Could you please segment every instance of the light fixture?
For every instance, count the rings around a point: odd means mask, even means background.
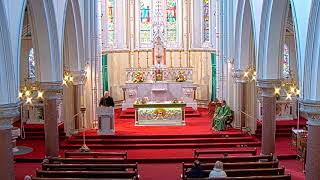
[[[26,78],[24,81],[24,85],[22,87],[19,92],[18,98],[26,104],[32,104],[32,102],[35,98],[36,97],[35,95],[37,94],[38,99],[43,99],[43,96],[44,92],[40,90],[40,87],[39,82],[33,80],[29,78]]]
[[[64,70],[63,80],[62,84],[66,86],[70,84],[73,84],[73,77],[71,73],[67,70]]]
[[[245,71],[243,75],[243,79],[246,80],[251,81],[255,81],[256,79],[256,69],[254,65],[249,65]]]
[[[281,88],[277,87],[275,87],[274,90],[274,94],[276,95],[280,95],[280,92]]]

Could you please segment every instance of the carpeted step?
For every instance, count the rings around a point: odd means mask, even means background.
[[[166,139],[115,139],[106,140],[100,139],[88,139],[86,140],[86,144],[99,144],[97,143],[104,144],[168,144],[172,144],[177,143],[175,144],[182,143],[209,143],[216,142],[214,143],[223,142],[251,142],[255,140],[251,137],[237,137],[233,138],[196,138]],[[82,139],[71,139],[67,140],[68,144],[80,144],[82,143]]]
[[[233,147],[258,147],[262,144],[259,142],[227,142],[223,143],[195,143],[175,144],[91,144],[87,146],[91,149],[121,149],[119,150],[128,149],[157,149],[180,148],[212,148]],[[80,148],[83,144],[66,144],[61,146],[61,148],[66,149],[76,149]]]
[[[242,132],[236,131],[238,132],[232,132],[223,131],[212,134],[173,134],[153,135],[90,135],[86,134],[86,139],[159,139],[178,138],[215,138],[238,137],[248,137],[248,135]],[[78,139],[82,139],[83,138],[81,133],[77,134],[79,135],[75,135],[70,138]]]

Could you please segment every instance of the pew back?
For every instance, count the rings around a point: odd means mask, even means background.
[[[93,158],[104,157],[118,157],[122,158],[127,159],[128,155],[127,152],[65,152],[65,158],[78,157],[89,157]]]
[[[228,154],[249,154],[255,156],[257,153],[257,149],[255,148],[256,149],[252,149],[236,150],[194,150],[194,158],[199,158],[200,155],[204,155],[207,154],[205,155],[216,154],[222,154],[226,156],[228,156]]]

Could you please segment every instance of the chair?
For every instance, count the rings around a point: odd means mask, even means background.
[[[234,111],[231,110],[231,115],[226,118],[225,124],[226,128],[231,127],[229,128],[233,128],[232,123],[234,119]]]

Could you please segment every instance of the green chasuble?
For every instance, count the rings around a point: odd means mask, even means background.
[[[212,122],[212,128],[219,131],[222,130],[224,130],[225,126],[225,121],[227,117],[231,115],[231,110],[229,106],[225,105],[224,107],[219,107],[215,112]]]

